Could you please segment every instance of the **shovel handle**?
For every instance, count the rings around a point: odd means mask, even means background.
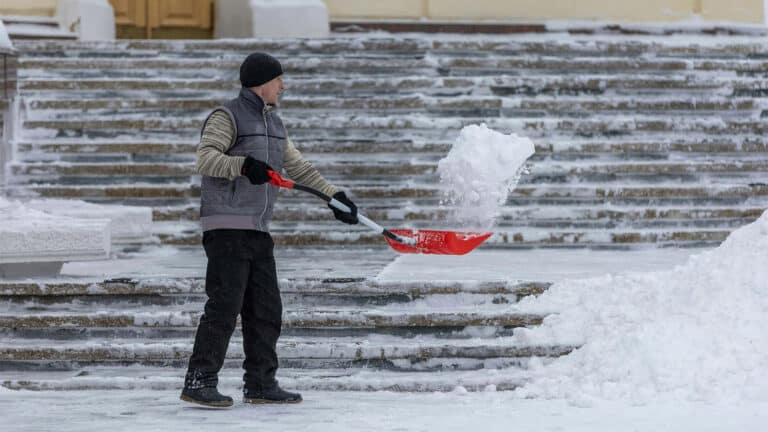
[[[322,199],[331,206],[346,213],[351,213],[351,208],[337,200],[311,187],[299,184],[283,178],[280,174],[272,170],[267,171],[270,178],[269,183],[279,187],[304,191],[312,194]],[[404,237],[395,234],[384,228],[362,214],[358,213],[358,220],[370,228],[374,231],[402,244],[413,245],[416,243],[416,239]]]

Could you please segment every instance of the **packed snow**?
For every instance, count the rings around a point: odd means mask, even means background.
[[[13,262],[67,261],[71,259],[102,259],[109,256],[110,246],[109,219],[81,219],[60,215],[54,215],[24,206],[21,202],[10,200],[0,197],[0,219],[3,223],[0,227],[0,262]]]
[[[485,124],[467,126],[463,128],[447,156],[439,161],[437,170],[442,184],[446,187],[447,203],[456,207],[452,216],[457,223],[476,229],[487,229],[491,227],[506,201],[507,195],[516,186],[526,161],[535,151],[533,142],[528,138],[514,134],[506,135],[492,130]]]
[[[621,432],[653,431],[696,432],[734,431],[751,432],[763,431],[768,418],[768,404],[714,405],[680,402],[673,405],[657,401],[644,406],[631,406],[616,402],[603,402],[589,408],[574,407],[563,401],[521,400],[507,392],[466,393],[459,389],[453,393],[411,394],[384,392],[367,393],[351,392],[303,392],[304,402],[297,405],[243,405],[235,387],[221,387],[223,392],[234,397],[235,407],[224,411],[199,409],[182,405],[176,392],[148,390],[112,391],[92,391],[76,393],[13,391],[0,388],[0,406],[4,407],[4,423],[12,425],[15,432],[55,430],[61,432],[143,431],[188,432],[211,426],[218,431],[270,430],[333,431],[456,431],[479,430],[492,432],[516,430],[590,432],[600,431]]]

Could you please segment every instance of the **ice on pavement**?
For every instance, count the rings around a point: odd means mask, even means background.
[[[533,142],[529,138],[519,136],[513,133],[508,135],[492,130],[485,124],[467,126],[462,129],[447,156],[439,161],[437,170],[442,184],[446,187],[447,203],[456,207],[451,217],[459,224],[475,229],[490,229],[506,201],[508,193],[517,185],[522,169],[526,161],[535,151]]]

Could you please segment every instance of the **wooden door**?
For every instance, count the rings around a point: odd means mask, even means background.
[[[117,31],[117,38],[122,39],[212,39],[212,12],[213,0],[109,0],[115,12]]]

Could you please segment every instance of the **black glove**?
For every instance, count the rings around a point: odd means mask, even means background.
[[[262,161],[254,159],[250,156],[247,156],[242,166],[241,174],[247,177],[252,184],[257,185],[266,183],[271,179],[267,171],[272,169],[269,165]]]
[[[351,213],[345,212],[335,208],[328,204],[329,208],[333,211],[335,218],[340,221],[349,224],[356,224],[359,222],[357,216],[357,208],[355,204],[346,196],[344,192],[338,192],[332,196],[333,198],[349,207],[351,209]]]

